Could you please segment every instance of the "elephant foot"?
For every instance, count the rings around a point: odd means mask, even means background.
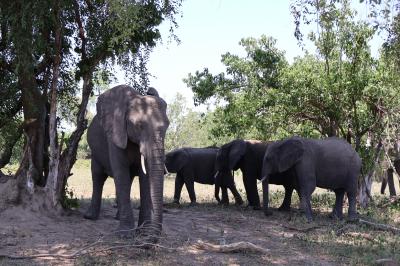
[[[290,206],[286,205],[281,205],[278,209],[278,211],[290,211],[291,210]]]
[[[261,210],[261,207],[259,206],[253,206],[253,208],[252,206],[253,210]]]
[[[244,202],[243,202],[242,198],[235,198],[235,205],[239,206],[243,205]]]
[[[97,220],[99,216],[99,215],[98,211],[97,213],[95,212],[90,209],[83,215],[85,216],[82,216],[86,219],[93,220]]]
[[[359,219],[358,214],[349,214],[347,220],[349,222],[357,222]]]
[[[343,218],[343,214],[341,214],[337,212],[335,211],[336,210],[332,211],[329,215],[330,218],[336,220],[342,220]]]
[[[179,205],[180,204],[179,199],[174,199],[172,203],[175,204]]]
[[[195,202],[192,202],[188,205],[191,207],[197,206],[198,205],[197,202],[193,201]]]
[[[115,217],[114,218],[115,220],[119,220],[120,219],[119,215],[119,211],[117,211]]]

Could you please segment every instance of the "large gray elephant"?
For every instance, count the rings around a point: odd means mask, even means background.
[[[215,161],[218,150],[218,148],[210,147],[205,148],[184,148],[176,149],[166,154],[166,166],[168,171],[172,173],[176,173],[175,185],[174,202],[179,204],[183,184],[185,184],[188,191],[189,197],[192,205],[196,203],[196,197],[194,187],[194,182],[205,184],[214,185],[217,180],[219,186],[215,185],[215,197],[219,203],[229,204],[227,189],[228,187],[234,196],[237,205],[241,205],[243,201],[236,188],[232,174],[230,171],[220,172],[217,179],[215,178],[217,171],[215,165]],[[222,187],[222,201],[219,197],[219,187]]]
[[[268,146],[272,142],[266,142],[255,140],[244,140],[238,139],[222,145],[218,153],[216,163],[218,171],[230,171],[240,169],[243,176],[243,181],[249,205],[250,206],[257,210],[261,208],[260,203],[257,186],[257,180],[261,180],[263,159]],[[285,189],[285,197],[283,202],[279,209],[280,210],[290,210],[291,198],[294,188],[294,186],[289,176],[290,173],[286,173],[272,177],[269,181],[270,183],[278,185],[283,185]]]
[[[275,175],[291,172],[292,183],[298,190],[302,207],[305,209],[305,213],[308,221],[312,221],[311,196],[316,186],[322,188],[330,189],[334,191],[336,195],[336,201],[331,215],[338,218],[343,218],[343,212],[342,208],[344,195],[346,191],[349,202],[349,206],[348,215],[351,220],[357,218],[356,205],[357,180],[360,173],[361,165],[361,159],[349,143],[342,139],[336,138],[329,138],[321,140],[293,137],[282,141],[278,141],[269,145],[264,157],[262,173],[263,177],[263,189],[264,211],[267,216],[271,213],[268,208],[269,202],[268,194],[269,180]]]
[[[99,214],[103,185],[108,175],[114,178],[120,223],[119,231],[134,228],[134,219],[130,201],[130,194],[133,176],[139,176],[140,192],[140,208],[138,225],[151,223],[156,230],[160,233],[162,225],[164,166],[165,159],[164,152],[164,142],[166,130],[170,124],[166,114],[166,102],[160,98],[154,89],[150,89],[151,95],[143,96],[130,86],[120,85],[109,90],[100,95],[97,102],[97,113],[88,129],[88,143],[92,153],[91,163],[93,190],[91,204],[84,217],[90,219],[97,219]]]

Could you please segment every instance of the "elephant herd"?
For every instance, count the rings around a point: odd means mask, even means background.
[[[183,184],[187,188],[191,204],[196,204],[196,196],[193,182],[215,185],[215,197],[218,202],[228,204],[228,188],[233,194],[236,204],[241,205],[243,201],[235,186],[233,170],[241,170],[248,203],[253,209],[262,209],[257,188],[257,181],[261,179],[263,190],[263,210],[266,215],[270,215],[269,202],[269,184],[282,185],[286,192],[279,210],[290,210],[292,192],[296,190],[308,221],[312,221],[311,195],[317,186],[335,191],[336,201],[331,216],[342,218],[343,199],[346,192],[349,202],[348,219],[356,219],[356,204],[357,180],[361,167],[361,160],[350,144],[340,138],[330,138],[319,140],[295,137],[273,142],[265,142],[253,140],[234,140],[219,147],[193,148],[179,148],[164,155],[164,141],[169,122],[166,112],[166,104],[153,87],[144,96],[133,88],[125,85],[120,85],[109,90],[100,95],[96,106],[97,113],[88,129],[88,143],[92,153],[91,162],[93,189],[91,204],[84,217],[88,219],[97,219],[99,215],[103,185],[108,176],[114,177],[119,218],[120,222],[118,230],[126,232],[134,228],[134,219],[130,201],[131,184],[134,176],[139,176],[140,194],[140,206],[138,226],[150,225],[157,235],[161,232],[163,207],[163,182],[166,171],[176,173],[174,197],[174,202],[179,203]],[[221,189],[223,198],[218,197]]]

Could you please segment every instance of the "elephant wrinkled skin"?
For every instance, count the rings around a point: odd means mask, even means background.
[[[107,176],[114,177],[120,222],[119,230],[125,230],[134,228],[134,219],[130,201],[131,186],[133,177],[139,175],[140,193],[140,208],[138,225],[152,223],[158,234],[161,230],[162,224],[162,218],[164,167],[164,139],[169,123],[166,113],[166,102],[158,96],[154,88],[151,95],[141,95],[134,88],[124,85],[119,85],[105,92],[99,96],[97,104],[97,113],[88,129],[88,143],[92,153],[91,163],[93,190],[91,204],[84,218],[97,219],[99,214],[103,186]],[[145,167],[147,171],[141,169],[141,157],[144,158]]]
[[[349,143],[342,139],[332,137],[321,140],[294,137],[282,141],[278,141],[269,145],[264,157],[262,173],[263,177],[263,188],[264,210],[266,215],[270,214],[268,207],[268,188],[269,180],[278,174],[286,173],[292,171],[291,179],[299,194],[302,207],[305,209],[305,213],[308,221],[312,221],[311,196],[316,187],[329,189],[334,191],[336,196],[336,201],[331,215],[340,219],[344,216],[342,208],[344,195],[346,191],[349,202],[348,216],[351,220],[357,218],[356,204],[357,182],[361,167],[361,159]]]

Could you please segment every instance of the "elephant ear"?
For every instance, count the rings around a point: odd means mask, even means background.
[[[172,159],[172,167],[177,170],[175,171],[180,171],[189,161],[189,153],[184,149],[180,149],[176,151]]]
[[[120,148],[125,149],[127,145],[127,126],[126,117],[128,105],[128,102],[138,95],[138,93],[134,91],[134,89],[128,86],[122,85],[113,88],[105,92],[99,96],[96,106],[97,110],[97,113],[100,117],[100,123],[106,133],[107,138],[111,140],[116,146]]]
[[[278,155],[279,159],[278,162],[278,168],[279,172],[283,172],[287,170],[296,164],[301,158],[303,156],[304,150],[303,144],[300,139],[290,139],[283,141],[279,148]]]
[[[237,164],[246,152],[246,145],[245,141],[241,140],[234,140],[236,141],[232,142],[231,147],[229,151],[229,169],[234,169]]]

